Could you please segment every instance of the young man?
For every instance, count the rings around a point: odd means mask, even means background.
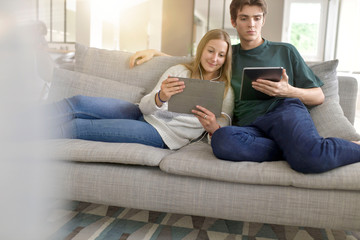
[[[213,133],[212,140],[212,146],[215,156],[221,159],[233,161],[252,161],[259,162],[285,159],[294,170],[305,173],[321,173],[342,166],[360,161],[360,145],[338,138],[329,138],[325,139],[319,136],[308,111],[305,106],[320,105],[324,100],[324,95],[320,87],[324,84],[313,74],[294,46],[284,43],[277,43],[268,41],[261,37],[261,33],[267,11],[267,6],[265,0],[233,0],[230,6],[230,12],[232,25],[238,32],[241,43],[233,47],[232,79],[231,83],[235,94],[234,117],[233,126],[220,128]],[[281,81],[275,82],[264,79],[259,79],[253,83],[253,88],[273,97],[269,100],[241,101],[239,96],[242,79],[242,72],[244,67],[266,67],[269,66],[279,66],[284,68]],[[140,57],[139,52],[134,58]],[[162,54],[158,52],[154,55]]]

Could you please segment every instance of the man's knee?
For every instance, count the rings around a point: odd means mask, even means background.
[[[221,128],[220,128],[216,131],[214,133],[211,140],[211,144],[213,151],[214,155],[218,158],[222,159],[226,159],[228,154],[227,155],[227,151],[231,150],[231,146],[230,148],[228,142],[231,137],[231,132],[229,127],[223,127]]]
[[[326,161],[323,161],[320,156],[315,155],[310,152],[305,152],[300,154],[298,153],[294,153],[289,156],[286,157],[286,160],[289,164],[292,169],[298,172],[304,173],[307,174],[316,173],[320,173],[328,171],[329,169],[326,163]]]

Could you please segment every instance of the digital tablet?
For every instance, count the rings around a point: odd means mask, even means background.
[[[184,81],[185,85],[184,91],[180,93],[173,95],[168,102],[168,111],[174,112],[181,113],[193,114],[191,110],[196,109],[196,104],[204,107],[214,113],[217,117],[221,115],[225,86],[224,82],[217,81],[203,80],[187,78],[181,78],[177,77],[180,81]]]
[[[252,86],[252,81],[254,81],[259,78],[274,81],[280,81],[282,76],[282,72],[283,68],[281,67],[245,67],[243,70],[242,78],[242,82],[240,92],[240,100],[267,100],[272,98],[274,98],[254,89]]]

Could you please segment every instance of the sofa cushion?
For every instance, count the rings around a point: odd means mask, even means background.
[[[156,57],[149,61],[132,69],[129,68],[129,59],[132,53],[121,51],[100,49],[87,47],[81,44],[77,43],[75,47],[76,48],[75,61],[75,71],[81,72],[92,75],[114,80],[131,85],[143,87],[145,88],[147,93],[152,90],[162,75],[169,67],[181,63],[189,62],[192,59],[188,57],[179,57],[171,56],[173,57],[164,56]]]
[[[356,133],[356,130],[347,118],[345,117],[339,102],[339,91],[337,73],[338,60],[332,60],[316,63],[308,63],[309,67],[313,70],[314,74],[316,75],[323,81],[324,85],[321,87],[325,95],[325,99],[324,103],[318,106],[311,108],[310,113],[316,127],[320,135],[324,137],[335,137],[342,138],[348,140],[360,140],[360,135]]]
[[[136,165],[158,166],[162,158],[172,152],[171,150],[163,149],[140,144],[130,143],[118,143],[100,142],[75,139],[55,139],[46,141],[47,149],[51,149],[52,159],[81,162],[93,162],[116,163]]]
[[[326,99],[330,99],[336,102],[339,102],[339,94],[338,96],[339,88],[338,83],[337,72],[338,60],[336,59],[337,60],[333,60],[321,62],[312,62],[308,63],[308,65],[319,79],[323,81],[324,85],[321,87],[325,96]]]
[[[126,100],[132,102],[139,102],[145,93],[145,89],[140,87],[130,85],[123,83],[121,83],[111,80],[76,72],[63,69],[55,69],[53,79],[50,90],[48,98],[49,101],[56,101],[66,97],[70,97],[76,95],[82,95],[98,97],[107,97],[121,99]]]
[[[360,135],[356,131],[354,127],[344,115],[343,111],[338,103],[332,100],[333,99],[328,99],[322,104],[314,108],[310,112],[310,114],[318,131],[320,135],[326,138],[329,137],[336,137],[345,139],[350,141],[355,140],[360,140]]]
[[[260,163],[252,162],[235,162],[219,160],[213,155],[211,147],[209,144],[198,142],[189,145],[166,157],[161,161],[160,166],[161,170],[168,173],[231,182],[250,184],[266,185],[287,186],[316,189],[331,189],[354,190],[360,190],[360,163],[350,165],[338,168],[334,170],[319,174],[302,174],[291,169],[288,164],[284,161],[264,162]]]
[[[338,78],[339,82],[339,86],[340,104],[344,113],[344,114],[350,122],[354,125],[355,121],[357,100],[358,92],[358,80],[354,77],[356,76],[340,76],[339,74]]]

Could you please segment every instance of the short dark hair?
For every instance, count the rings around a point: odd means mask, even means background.
[[[234,21],[236,21],[238,12],[240,10],[246,5],[253,6],[258,6],[262,9],[264,16],[266,15],[267,11],[267,5],[266,0],[232,0],[231,4],[230,5],[230,11],[231,19]]]

